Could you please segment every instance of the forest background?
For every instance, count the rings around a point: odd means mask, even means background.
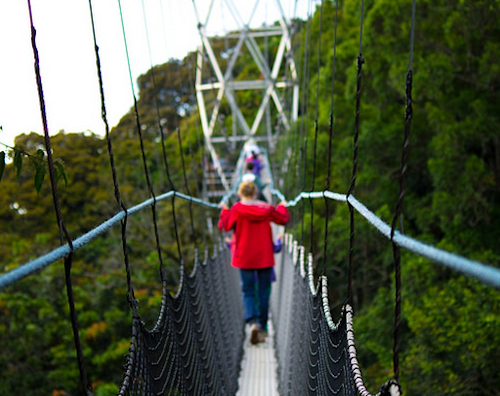
[[[500,0],[423,0],[417,2],[413,72],[413,115],[405,202],[403,210],[404,232],[413,238],[451,252],[498,267],[500,263],[500,227],[496,221],[500,212],[500,139],[499,131],[500,49]],[[500,291],[408,252],[403,252],[403,327],[401,335],[401,383],[405,395],[499,395]],[[325,188],[331,109],[333,117],[331,191],[346,193],[351,179],[360,12],[358,0],[346,0],[339,4],[335,25],[336,3],[325,0],[309,21],[295,21],[294,46],[302,80],[300,118],[291,133],[284,133],[277,145],[273,173],[289,199],[304,190]],[[405,78],[408,67],[411,2],[399,0],[365,1],[362,50],[363,67],[356,197],[386,222],[391,221],[397,201],[405,104]],[[78,371],[66,299],[62,264],[58,263],[0,292],[0,395],[78,395]],[[200,197],[205,156],[198,118],[193,84],[195,52],[180,60],[171,60],[139,77],[138,111],[151,180],[157,194],[173,189]],[[113,228],[77,252],[73,261],[74,290],[86,363],[97,396],[117,394],[130,341],[131,315],[127,301],[120,230]],[[55,219],[49,183],[42,180],[45,156],[42,135],[33,133],[17,136],[14,148],[4,154],[18,159],[6,164],[0,184],[0,272],[6,272],[59,246],[59,232]],[[358,215],[353,258],[356,266],[352,298],[357,346],[364,378],[373,394],[392,374],[393,261],[391,245]],[[119,211],[114,195],[106,140],[94,134],[61,132],[52,138],[53,153],[64,169],[59,184],[61,207],[70,236],[80,236]],[[128,243],[134,287],[143,320],[153,327],[162,295],[150,212],[143,211],[130,218]],[[179,256],[173,224],[173,208],[177,214],[182,255],[187,269],[193,268],[193,247],[212,249],[213,239],[205,232],[206,218],[218,216],[193,205],[196,229],[190,229],[188,204],[176,200],[175,205],[159,205],[159,226],[168,282],[174,294],[179,276]],[[123,200],[130,207],[150,197],[143,170],[136,116],[132,108],[110,132]],[[346,296],[349,235],[349,213],[347,205],[331,205],[326,254],[330,299],[335,315]],[[317,264],[323,261],[325,204],[315,203],[312,217],[307,203],[295,209],[289,231],[314,254]],[[247,53],[234,76],[241,80],[257,71]],[[239,99],[244,113],[256,106],[250,93],[241,93]],[[158,125],[163,125],[170,179],[166,172]],[[227,102],[221,109],[226,125],[233,123]],[[234,162],[236,154],[228,148],[220,155]],[[213,40],[221,54],[228,40]],[[281,172],[281,164],[288,162],[288,172]],[[317,120],[317,144],[313,145]]]

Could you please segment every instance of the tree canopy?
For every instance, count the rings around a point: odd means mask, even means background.
[[[500,263],[500,227],[495,221],[500,211],[500,153],[498,100],[500,87],[500,48],[500,0],[418,0],[416,10],[410,148],[403,212],[404,233],[427,244],[498,267]],[[407,251],[402,253],[403,301],[401,344],[401,383],[405,395],[496,395],[500,386],[497,365],[499,360],[500,294],[491,288]],[[360,18],[359,0],[336,2],[324,0],[308,21],[297,21],[293,43],[301,80],[300,118],[290,132],[282,134],[272,159],[274,173],[288,199],[302,191],[323,190],[331,162],[330,191],[345,193],[351,181]],[[197,119],[193,77],[195,53],[182,60],[170,60],[139,77],[138,114],[132,108],[110,132],[123,201],[129,207],[150,196],[142,162],[140,131],[154,193],[175,189],[198,196],[201,190],[204,147]],[[363,57],[356,197],[382,219],[390,224],[398,198],[404,123],[406,76],[409,65],[411,1],[380,0],[365,3],[362,42]],[[53,395],[77,395],[78,373],[64,289],[64,272],[58,263],[0,292],[0,394]],[[127,291],[119,226],[75,253],[73,277],[85,357],[97,396],[117,394],[130,337],[131,318],[126,299]],[[33,133],[17,136],[14,150],[3,154],[18,159],[9,164],[2,160],[0,187],[0,273],[6,272],[58,246],[59,234],[47,180],[39,181],[45,160],[42,136]],[[352,300],[357,347],[364,377],[370,389],[376,389],[392,375],[392,344],[394,292],[394,267],[391,244],[357,215],[353,257],[355,268]],[[106,140],[90,133],[60,133],[52,138],[52,150],[61,166],[59,189],[64,219],[72,238],[83,234],[121,210],[114,197]],[[316,263],[322,263],[325,243],[332,312],[337,312],[345,299],[349,256],[349,213],[347,205],[330,204],[328,241],[324,240],[326,206],[318,200],[295,207],[290,231],[314,256]],[[175,294],[181,258],[188,270],[192,267],[194,246],[205,247],[206,211],[175,200],[175,204],[157,206],[161,248],[169,287]],[[155,322],[161,297],[158,269],[158,255],[150,212],[144,210],[129,220],[128,243],[135,289],[140,301],[141,315],[148,325]],[[247,53],[248,64],[237,69],[241,80],[255,71]],[[243,91],[238,97],[247,112],[252,108],[253,97]],[[180,235],[182,259],[177,248],[175,230]],[[222,105],[221,112],[227,112],[226,124],[231,126],[230,111]],[[213,45],[222,48],[232,41],[221,39]],[[174,214],[179,218],[177,231],[172,227]],[[287,172],[281,173],[283,163],[288,164]]]

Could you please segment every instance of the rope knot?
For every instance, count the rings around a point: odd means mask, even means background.
[[[382,386],[379,393],[380,396],[401,396],[402,394],[401,388],[399,384],[396,379],[392,378],[383,385]]]

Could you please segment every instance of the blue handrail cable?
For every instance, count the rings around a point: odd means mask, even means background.
[[[441,250],[404,235],[396,231],[393,240],[400,246],[419,255],[455,270],[471,276],[490,286],[500,289],[500,269]],[[127,214],[132,215],[153,204],[154,200],[161,201],[175,196],[208,208],[219,209],[219,204],[212,203],[174,191],[170,191],[154,198],[150,198],[135,206],[128,209],[127,212],[121,211],[89,232],[77,238],[73,242],[74,251],[85,245],[123,219]],[[391,227],[372,212],[352,195],[348,197],[344,194],[327,191],[302,192],[293,199],[287,202],[287,207],[294,207],[303,199],[321,199],[327,198],[341,202],[349,202],[356,210],[362,216],[388,239],[390,239]],[[42,269],[70,253],[70,247],[66,244],[54,250],[7,273],[0,277],[0,290]],[[285,196],[272,186],[273,181],[271,178],[270,190],[273,195],[277,196],[280,201],[286,201]]]
[[[138,212],[143,209],[150,206],[156,201],[160,201],[176,196],[182,199],[207,207],[217,209],[219,208],[217,204],[210,203],[197,198],[191,197],[176,191],[170,191],[154,198],[150,198],[135,206],[126,211],[121,211],[109,219],[105,221],[90,231],[72,241],[74,250],[79,249],[113,226],[121,221],[127,214],[131,215]],[[41,256],[7,273],[0,277],[0,290],[44,268],[69,254],[71,250],[68,244],[65,244],[44,255]]]
[[[471,276],[492,287],[500,289],[500,269],[472,260],[442,250],[423,243],[400,233],[399,231],[395,231],[393,239],[395,243],[404,248],[426,258],[455,270]],[[287,207],[291,207],[295,206],[303,199],[326,197],[341,202],[349,202],[355,209],[361,215],[387,238],[391,239],[391,227],[372,212],[352,195],[347,196],[329,191],[321,191],[319,192],[302,192],[294,199],[287,203]],[[274,189],[270,192],[277,196],[280,196],[284,198],[280,191]]]

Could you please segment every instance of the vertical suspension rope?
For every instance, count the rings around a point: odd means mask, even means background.
[[[182,146],[182,139],[180,129],[181,128],[177,127],[177,134],[179,146],[181,161],[183,172],[183,177],[186,190],[188,195],[191,196],[191,194],[188,183],[185,163],[183,151]],[[189,204],[190,221],[192,234],[191,235],[191,239],[193,239],[195,234],[195,230],[194,223],[192,208],[192,200],[190,200],[188,206]]]
[[[187,194],[191,197],[191,193],[188,182],[183,149],[182,148],[182,140],[180,126],[180,122],[176,126],[177,131],[177,135],[180,153],[183,172],[183,176],[184,184]],[[191,240],[194,240],[196,234],[194,224],[193,216],[192,201],[190,200],[188,204],[188,208],[190,216],[191,230]],[[182,76],[180,70],[180,66],[177,62],[176,67],[177,76],[182,90],[181,81],[182,83]],[[189,131],[189,125],[187,117],[185,121],[186,125],[186,131]],[[188,140],[189,150],[191,147]]]
[[[307,87],[306,81],[309,81],[310,71],[310,49],[309,51],[311,36],[312,14],[311,7],[312,1],[308,1],[308,18],[306,28],[306,34],[304,46],[305,48],[304,56],[303,77],[304,75],[303,92],[302,113],[299,142],[302,142],[300,151],[299,166],[303,168],[297,174],[302,175],[302,183],[300,191],[305,191],[306,187],[307,154],[308,144],[308,130],[309,118],[308,114],[309,106],[309,91]],[[301,219],[301,225],[300,244],[304,245],[304,224],[305,202],[303,200],[301,207],[301,212],[299,216]]]
[[[111,169],[113,181],[115,198],[119,207],[125,212],[125,216],[121,223],[121,229],[122,249],[124,256],[124,261],[126,274],[127,288],[126,296],[135,322],[138,318],[137,307],[137,302],[135,298],[131,280],[130,262],[128,253],[126,236],[127,232],[128,211],[122,200],[120,190],[115,164],[113,151],[106,111],[104,91],[99,52],[96,35],[92,4],[92,0],[89,0],[89,5],[92,28],[93,36],[99,87],[100,91],[101,107],[101,117],[105,125],[105,132]],[[129,354],[129,363],[136,358],[136,331],[133,325],[132,333],[133,332]],[[131,382],[132,372],[130,363],[124,375],[124,382]]]
[[[162,148],[162,154],[165,168],[170,187],[171,190],[175,190],[175,187],[171,177],[168,160],[166,151],[165,140],[165,132],[162,124],[160,120],[159,127],[160,125],[160,133]],[[161,12],[163,29],[165,27],[164,14],[162,1],[160,0],[159,1]],[[160,116],[159,118],[159,113],[158,115],[158,119],[161,120]],[[164,34],[166,37],[166,33],[164,29]]]
[[[121,199],[121,195],[115,165],[111,139],[109,133],[110,131],[106,108],[102,74],[100,58],[95,29],[94,15],[93,13],[92,0],[89,0],[89,8],[95,55],[96,59],[96,66],[100,96],[101,104],[101,118],[104,124],[110,163],[112,174],[115,198],[120,208],[126,212],[126,209]]]
[[[129,55],[122,9],[121,0],[118,0],[122,29],[125,46],[131,88],[134,104],[134,110],[137,132],[138,132],[140,144],[144,170],[150,196],[152,197],[154,201],[152,205],[153,217],[156,221],[155,209],[156,203],[156,198],[152,186],[150,178],[149,170],[147,165],[141,126],[137,100],[134,87],[132,75]],[[174,221],[174,227],[177,245],[178,245],[179,259],[182,263],[182,257],[179,238],[175,212],[175,193],[172,202],[172,209]]]
[[[334,104],[335,82],[336,49],[337,37],[338,4],[338,0],[335,3],[334,38],[332,66],[332,73],[331,84],[332,82],[329,122],[329,136],[328,151],[327,172],[327,176],[325,188],[326,191],[330,190],[331,170],[332,143],[333,135],[333,118]],[[325,216],[324,241],[323,256],[323,264],[322,275],[326,276],[327,243],[328,239],[329,213],[329,203],[330,199],[325,196],[324,198],[325,202]]]
[[[180,240],[177,221],[176,219],[175,198],[175,193],[171,202],[172,213],[174,226],[174,231],[177,247],[179,259],[182,267],[183,263],[182,253],[180,245]],[[171,190],[176,191],[173,181],[171,177],[168,160],[166,152],[165,139],[164,133],[161,133],[162,153],[165,167]],[[163,11],[162,13],[162,19],[163,17]]]
[[[197,169],[203,172],[203,163],[206,157],[206,153],[204,139],[202,135],[201,128],[199,124],[199,118],[195,116],[195,121],[196,135],[198,147],[201,147],[200,159],[196,167],[194,163],[194,155],[192,150],[190,148],[191,157],[191,161],[193,168],[193,174],[195,177],[197,173]],[[189,81],[189,89],[192,96],[196,98],[196,94],[194,88],[194,79],[192,67],[190,57],[185,58],[189,60],[187,65],[188,69]],[[203,210],[204,222],[207,226],[208,223],[208,216],[206,215],[206,211]],[[196,187],[198,196],[203,195],[199,187],[198,183],[196,183]],[[202,232],[202,238],[203,244],[206,245],[206,233]],[[186,119],[186,125],[187,123],[187,117]]]
[[[297,178],[299,171],[299,156],[295,153],[299,153],[300,147],[300,142],[302,137],[301,128],[295,128],[291,140],[292,144],[292,148],[290,156],[290,169],[293,170],[285,175],[285,184],[286,188],[285,193],[287,196],[293,194],[298,184]],[[299,65],[302,65],[302,70],[297,71],[298,75],[303,74],[305,80],[305,64],[301,63],[303,58],[305,61],[305,54],[307,51],[307,28],[308,20],[306,23],[306,34],[304,34],[304,23],[301,24],[300,30],[301,34],[300,43],[297,45],[299,49],[296,53],[297,59],[300,59]],[[301,117],[299,126],[301,125],[304,112],[304,106],[305,100],[300,100],[300,106],[299,113]],[[294,15],[294,19],[296,19],[297,5],[297,0],[295,0]],[[305,86],[303,86],[300,91],[301,98],[305,92]]]
[[[401,222],[401,228],[400,232],[403,234],[402,211],[405,193],[405,184],[408,164],[409,142],[411,127],[411,121],[413,116],[412,99],[412,76],[414,44],[414,32],[415,18],[416,0],[413,0],[412,5],[410,41],[409,67],[406,77],[406,105],[405,116],[404,137],[401,164],[399,191],[398,199],[391,227],[391,237],[395,267],[395,307],[394,330],[393,358],[394,374],[394,379],[398,382],[399,374],[399,357],[400,333],[401,311],[401,255],[400,248],[393,240],[397,226],[398,218]]]
[[[101,106],[101,117],[105,125],[106,138],[114,188],[114,195],[119,207],[125,212],[125,218],[121,221],[122,235],[122,242],[127,279],[127,298],[130,304],[134,299],[134,295],[131,283],[131,279],[129,267],[129,260],[128,253],[126,248],[127,244],[126,239],[126,224],[128,217],[128,209],[122,200],[115,164],[111,138],[110,133],[105,103],[105,99],[101,67],[99,52],[99,48],[97,42],[93,12],[92,1],[89,0],[89,5],[92,28],[96,61],[96,65],[100,92]]]
[[[300,191],[305,191],[306,187],[306,169],[308,142],[308,136],[307,129],[305,135],[301,149],[302,181]],[[304,225],[305,205],[305,200],[302,200],[301,211],[300,210],[301,225],[300,244],[304,246],[304,231],[305,223]]]
[[[323,13],[323,0],[321,0],[320,9],[319,36],[318,38],[317,71],[316,101],[315,108],[314,135],[313,152],[313,166],[312,173],[311,192],[315,190],[316,165],[317,149],[317,144],[319,124],[318,117],[319,119],[319,95],[320,81],[321,59],[321,47],[322,35]],[[310,196],[309,200],[310,204],[310,247],[309,251],[314,254],[313,248],[314,212],[314,207],[313,200]]]
[[[40,69],[40,63],[38,49],[36,43],[36,30],[34,26],[31,1],[27,0],[31,30],[31,40],[34,59],[34,66],[41,114],[44,134],[45,149],[47,153],[47,159],[53,202],[56,215],[60,238],[61,246],[65,239],[71,251],[64,259],[65,277],[66,290],[70,312],[70,317],[77,356],[81,383],[83,390],[87,395],[93,395],[93,391],[91,383],[88,378],[84,362],[79,332],[78,322],[72,285],[71,274],[72,261],[74,249],[72,240],[66,228],[61,211],[56,179],[54,165],[51,143],[48,127],[46,109]]]
[[[354,133],[353,158],[352,176],[350,185],[346,196],[348,197],[355,194],[355,185],[357,174],[357,164],[358,160],[357,155],[358,148],[360,108],[361,88],[362,67],[364,60],[362,57],[362,36],[363,24],[364,4],[364,0],[361,0],[360,15],[359,51],[357,61],[357,73],[356,96],[356,107]],[[348,302],[352,297],[352,286],[354,275],[354,264],[353,260],[354,242],[354,209],[347,198],[350,214],[350,235],[349,258],[349,273],[347,298]]]
[[[156,198],[152,186],[149,170],[147,164],[143,138],[140,118],[138,108],[138,104],[136,95],[134,85],[131,68],[127,42],[124,22],[122,9],[121,4],[121,0],[118,0],[119,7],[122,27],[123,37],[125,45],[128,69],[130,82],[134,105],[134,112],[136,124],[137,133],[138,133],[141,151],[142,160],[147,184],[149,193],[155,202]],[[153,203],[153,209],[155,204]]]
[[[195,179],[195,184],[196,196],[200,197],[201,195],[201,191],[199,187],[198,181],[196,177],[197,173],[196,172],[196,163],[193,149],[190,141],[188,139],[188,145],[190,160],[191,168],[191,172],[193,176]],[[193,225],[192,224],[193,234],[193,241],[195,245],[195,249],[198,250],[198,234],[195,229]],[[191,206],[192,208],[192,201],[189,202],[190,209],[190,213],[191,219],[193,218],[192,211]],[[188,194],[191,195],[190,191]]]
[[[174,126],[176,130],[180,153],[183,172],[184,185],[187,193],[190,197],[192,195],[189,186],[187,178],[187,173],[185,163],[184,155],[182,147],[182,143],[180,127],[180,123],[177,122]],[[191,233],[191,237],[190,239],[194,241],[195,245],[195,249],[197,249],[196,233],[194,224],[193,207],[193,203],[190,199],[188,203],[188,208],[190,216]],[[180,72],[180,66],[178,62],[176,63],[177,79],[178,77],[180,91],[184,90],[183,89],[182,84],[182,76]],[[191,149],[191,145],[188,141],[189,147],[189,151],[192,162],[194,159]],[[165,21],[163,17],[163,11],[162,4],[161,0],[160,1],[160,6],[162,10],[162,22],[165,27]],[[189,131],[189,124],[186,116],[185,123],[186,121],[186,131]],[[179,248],[179,252],[180,258],[182,255],[181,250]],[[165,39],[166,37],[166,33],[164,29]],[[194,177],[197,172],[193,172]],[[199,133],[199,129],[197,129],[197,134]],[[193,95],[192,86],[191,88],[192,93]],[[189,59],[189,55],[186,57]],[[168,70],[167,73],[171,73]],[[189,74],[191,71],[189,69]],[[190,79],[190,84],[192,81]]]
[[[199,188],[197,177],[195,156],[194,155],[194,151],[190,140],[188,138],[188,150],[190,158],[191,170],[192,175],[195,180],[195,188],[197,196],[201,196],[201,192]],[[192,232],[192,238],[195,245],[195,249],[198,249],[197,239],[197,233],[194,226],[192,203],[191,199],[189,202],[189,208]],[[189,80],[189,89],[193,95],[193,83],[191,69],[190,64],[189,55],[184,59],[187,59],[188,64],[187,64]],[[184,158],[182,156],[183,171],[185,185],[187,193],[191,196],[191,192],[187,180],[187,173],[185,169],[184,162]],[[200,140],[200,131],[199,126],[196,122],[196,140],[199,147],[204,148]],[[185,117],[186,131],[190,131],[190,127],[188,117]],[[181,157],[183,154],[182,147],[182,140],[179,136],[180,142]],[[180,69],[178,68],[179,79],[182,80],[181,78]]]
[[[118,0],[121,20],[123,36],[125,45],[127,60],[131,88],[134,104],[134,111],[137,131],[139,137],[142,161],[147,184],[150,197],[153,198],[153,204],[151,205],[155,234],[156,243],[160,261],[161,263],[161,251],[159,243],[159,239],[156,216],[156,197],[152,185],[148,168],[147,163],[140,119],[137,100],[134,87],[129,56],[122,10],[121,1]],[[160,269],[161,276],[163,280],[163,273]],[[162,264],[159,268],[163,268]]]
[[[152,57],[147,18],[146,13],[146,8],[143,0],[141,1],[142,9],[149,55],[150,61],[151,79],[155,95],[154,99],[157,123],[159,132],[161,137],[163,157],[169,182],[172,189],[173,189],[173,183],[171,179],[168,163],[168,158],[166,152],[164,137],[164,129],[161,121],[160,108],[158,100],[159,92],[156,80],[155,68],[153,64]],[[160,265],[159,269],[162,282],[164,279],[164,268],[162,255],[157,221],[156,216],[156,201],[154,201],[152,206],[155,235],[158,256]],[[142,136],[141,141],[142,143]]]

